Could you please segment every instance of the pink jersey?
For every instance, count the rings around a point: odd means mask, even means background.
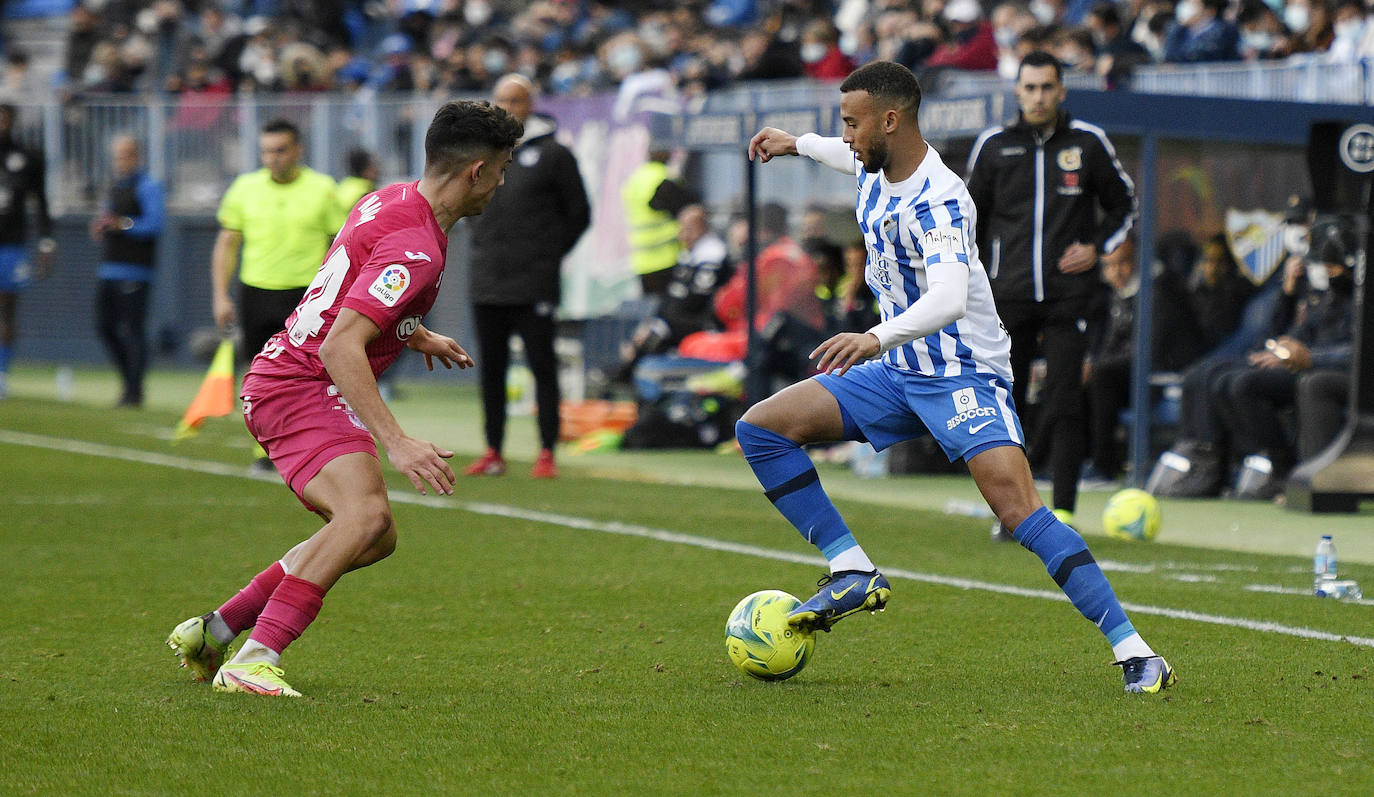
[[[393,363],[436,300],[444,270],[447,236],[438,225],[428,201],[419,194],[416,183],[395,184],[363,197],[350,213],[310,286],[286,323],[285,330],[274,335],[252,362],[249,373],[266,377],[306,377],[329,379],[318,350],[342,308],[350,308],[370,318],[382,332],[365,348],[373,374],[378,376]]]

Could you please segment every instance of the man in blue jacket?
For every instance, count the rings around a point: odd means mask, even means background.
[[[130,136],[115,136],[110,145],[115,178],[100,213],[92,222],[91,235],[102,246],[97,275],[96,321],[98,332],[121,376],[123,388],[118,406],[140,407],[144,398],[143,383],[148,357],[145,326],[148,298],[154,276],[156,243],[164,224],[164,199],[162,187],[142,169],[139,143]]]

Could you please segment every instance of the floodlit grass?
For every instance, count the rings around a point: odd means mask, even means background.
[[[21,398],[0,403],[0,432],[42,435],[41,447],[0,441],[0,583],[7,585],[0,625],[0,793],[769,794],[889,793],[1150,794],[1357,793],[1374,781],[1370,648],[1135,612],[1134,622],[1177,667],[1182,681],[1161,699],[1125,695],[1102,637],[1066,603],[898,578],[889,612],[851,617],[820,639],[808,670],[781,685],[750,681],[730,666],[722,643],[725,618],[740,596],[775,587],[806,597],[821,567],[600,530],[615,522],[797,554],[812,554],[756,492],[592,477],[568,457],[557,482],[535,482],[519,467],[504,479],[461,479],[459,494],[435,504],[396,503],[401,545],[392,559],[344,578],[328,596],[320,619],[284,658],[289,680],[307,696],[298,702],[216,694],[177,669],[162,640],[178,621],[213,608],[318,524],[280,483],[43,447],[60,438],[170,456],[185,464],[246,462],[240,426],[214,423],[195,441],[175,446],[156,436],[175,419],[169,410],[130,414]],[[1303,559],[1092,539],[1125,602],[1353,635],[1374,636],[1369,606],[1245,590],[1247,584],[1299,588],[1311,582]],[[844,501],[842,508],[875,560],[893,569],[1040,590],[1055,589],[1037,560],[1017,546],[988,543],[985,522]],[[479,512],[486,503],[546,514],[521,520]],[[1350,576],[1374,585],[1374,567],[1346,567]],[[593,528],[572,528],[554,516],[585,519]]]

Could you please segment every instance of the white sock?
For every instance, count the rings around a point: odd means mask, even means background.
[[[864,572],[869,572],[877,569],[860,546],[856,545],[841,552],[828,562],[832,574],[849,570]]]
[[[227,645],[233,641],[236,636],[221,617],[218,611],[214,611],[206,624],[206,630],[216,642],[222,645]]]
[[[1157,655],[1137,632],[1133,634],[1112,646],[1113,654],[1118,662],[1137,657],[1146,658]]]
[[[264,662],[273,666],[278,666],[280,658],[280,653],[269,648],[250,637],[248,640],[233,658],[230,663],[235,664],[240,664]]]

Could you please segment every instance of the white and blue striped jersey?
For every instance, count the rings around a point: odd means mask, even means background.
[[[866,282],[877,297],[884,323],[910,308],[927,290],[926,266],[954,260],[969,267],[966,314],[937,332],[892,347],[882,356],[886,364],[934,378],[992,372],[1011,382],[1010,340],[996,312],[989,279],[979,257],[975,240],[976,210],[963,181],[945,165],[936,150],[932,146],[914,174],[899,183],[890,183],[882,172],[870,175],[855,159],[853,168],[858,178],[856,216],[867,247]]]

